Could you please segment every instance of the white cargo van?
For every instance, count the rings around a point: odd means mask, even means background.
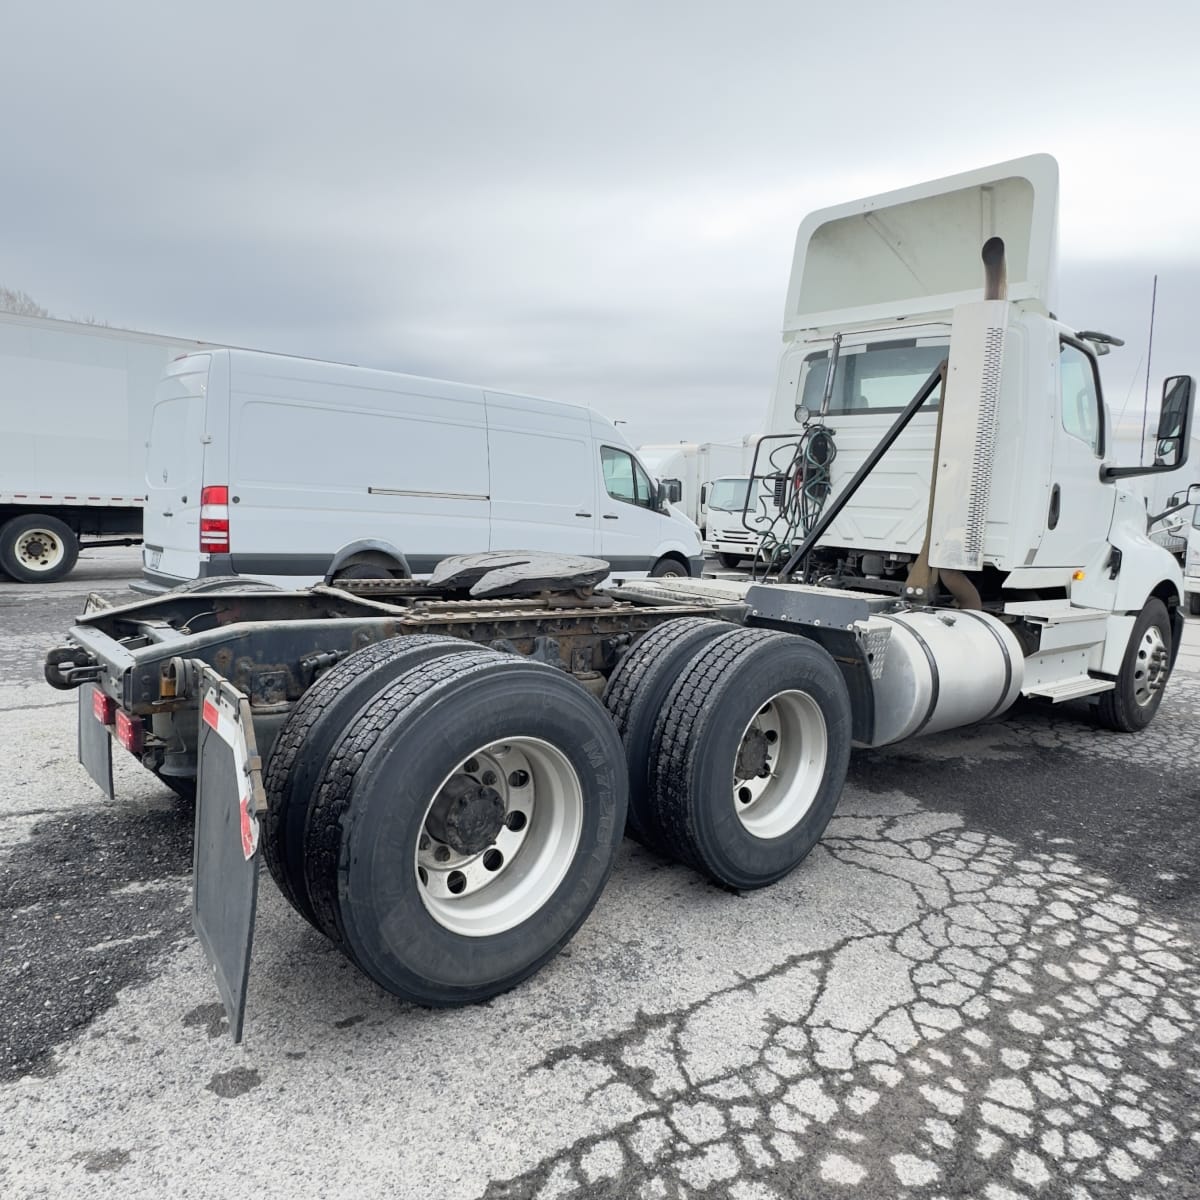
[[[584,407],[370,369],[248,351],[217,350],[185,357],[169,365],[155,398],[147,460],[143,591],[156,591],[198,578],[239,575],[300,587],[327,577],[395,573],[428,574],[443,556],[494,549],[533,550],[598,556],[611,563],[614,577],[702,574],[698,530],[684,515],[671,512],[627,442],[611,423]]]

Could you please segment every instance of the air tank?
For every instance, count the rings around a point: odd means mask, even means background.
[[[877,746],[982,721],[1005,711],[1015,700],[1022,687],[1024,658],[1019,643],[1004,623],[987,613],[971,610],[945,609],[873,614],[869,621],[870,632],[890,631],[882,664],[873,670],[874,736],[868,744]]]

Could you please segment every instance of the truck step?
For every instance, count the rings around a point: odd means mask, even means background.
[[[1089,695],[1098,694],[1115,689],[1115,682],[1111,680],[1097,679],[1086,675],[1043,684],[1025,690],[1026,695],[1050,699],[1055,704]]]

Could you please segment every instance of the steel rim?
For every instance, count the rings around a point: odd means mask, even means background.
[[[427,911],[443,928],[465,936],[486,938],[516,927],[540,910],[558,888],[573,861],[582,834],[584,803],[580,776],[562,751],[539,738],[515,737],[487,744],[466,757],[446,776],[427,806],[413,859],[419,894]],[[431,814],[453,779],[464,776],[497,792],[504,804],[504,824],[486,846],[471,853],[461,853],[429,830]]]
[[[21,534],[17,539],[15,548],[16,556],[21,565],[32,571],[49,571],[59,566],[65,557],[66,549],[61,538],[50,530],[42,529],[30,529]]]
[[[1133,681],[1134,697],[1137,704],[1144,708],[1154,700],[1165,683],[1168,653],[1165,639],[1157,625],[1150,625],[1144,633],[1137,650],[1134,664]]]
[[[733,774],[733,806],[739,820],[747,832],[760,839],[775,839],[791,831],[802,821],[814,803],[824,779],[827,755],[827,729],[820,707],[810,694],[796,690],[783,690],[764,703],[743,731]]]

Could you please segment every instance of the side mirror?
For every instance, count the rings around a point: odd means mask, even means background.
[[[1164,380],[1160,415],[1155,437],[1155,452],[1153,465],[1133,467],[1104,467],[1101,478],[1106,481],[1176,470],[1187,463],[1191,434],[1195,385],[1192,376],[1173,376]]]
[[[699,503],[702,509],[706,505],[707,499],[707,483],[701,486],[699,498]]]
[[[1187,458],[1194,390],[1194,382],[1191,376],[1174,376],[1164,380],[1159,422],[1156,434],[1155,465],[1170,470],[1183,466]]]
[[[671,503],[679,503],[682,499],[682,484],[680,480],[671,479],[665,481],[667,500]]]

